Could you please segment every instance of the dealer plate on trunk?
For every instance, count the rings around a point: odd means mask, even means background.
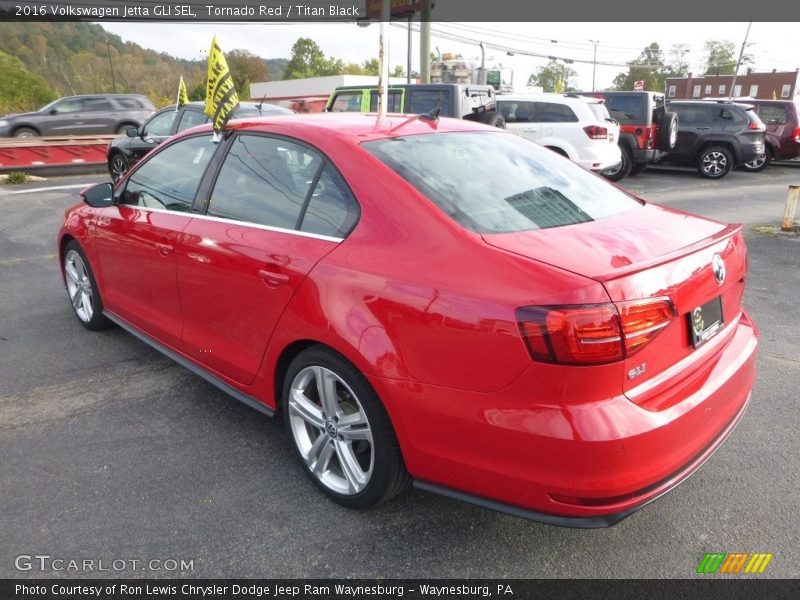
[[[692,310],[688,316],[690,333],[693,345],[696,349],[710,339],[722,329],[724,321],[723,320],[721,298],[722,297],[718,296],[705,304]]]

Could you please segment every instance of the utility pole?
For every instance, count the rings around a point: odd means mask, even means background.
[[[592,84],[592,92],[595,92],[595,76],[596,72],[597,52],[597,46],[600,42],[597,40],[588,39],[593,45],[593,61]]]
[[[111,74],[112,82],[113,93],[116,93],[116,88],[114,72],[113,67],[113,63],[111,54],[110,49],[110,43],[107,38],[106,42],[109,62]]]
[[[421,83],[430,83],[430,51],[431,25],[430,21],[431,17],[431,0],[422,0],[420,36],[420,73]]]
[[[408,16],[407,28],[408,26],[407,41],[407,84],[411,84],[412,56],[412,18],[413,14]]]
[[[381,4],[380,23],[379,60],[379,73],[378,96],[379,100],[378,113],[380,118],[386,116],[388,109],[388,84],[389,66],[388,62],[389,58],[389,41],[387,31],[390,19],[390,0],[382,0]]]
[[[737,78],[738,76],[738,71],[740,67],[744,51],[747,45],[747,41],[752,21],[747,24],[748,25],[744,40],[742,44],[739,56],[733,78],[731,85],[729,100],[733,100],[733,96]]]

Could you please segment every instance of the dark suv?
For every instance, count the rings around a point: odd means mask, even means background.
[[[725,100],[711,101],[690,101],[673,101],[668,104],[669,108],[678,115],[678,140],[674,150],[660,161],[685,165],[694,166],[703,177],[715,179],[723,177],[735,166],[752,161],[764,156],[764,124],[754,111],[752,105],[737,103]]]
[[[754,110],[766,127],[765,138],[765,152],[764,156],[742,164],[743,168],[748,171],[761,171],[773,160],[790,160],[800,157],[800,100],[753,100],[747,99],[746,103],[754,106]]]
[[[636,175],[645,169],[648,164],[662,157],[675,147],[677,139],[677,120],[675,114],[666,109],[664,93],[644,91],[640,92],[628,91],[596,92],[583,94],[603,99],[611,117],[620,123],[619,143],[622,161],[619,166],[602,171],[604,176],[613,181],[618,181],[629,175]]]
[[[35,112],[10,115],[0,118],[0,136],[8,137],[63,136],[123,133],[128,127],[138,127],[154,112],[155,107],[146,96],[130,94],[106,94],[100,95],[71,96],[56,100]]]

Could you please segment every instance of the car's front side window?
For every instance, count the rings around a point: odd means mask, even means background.
[[[177,130],[179,132],[208,122],[210,118],[198,110],[185,109],[182,114]]]
[[[174,122],[178,114],[176,110],[170,109],[156,115],[144,126],[143,133],[144,136],[158,136],[160,137],[172,135],[172,130]]]
[[[68,99],[55,105],[52,110],[60,114],[65,113],[69,113],[78,112],[84,109],[84,100],[81,98],[76,98],[74,99]]]
[[[147,160],[129,177],[120,200],[121,204],[181,212],[188,212],[191,208],[197,189],[205,171],[217,147],[212,143],[210,134],[187,138],[170,145]]]

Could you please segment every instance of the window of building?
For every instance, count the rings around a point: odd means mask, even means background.
[[[733,91],[733,97],[741,97],[742,93],[741,92],[741,86],[742,85],[738,84],[734,86]]]
[[[668,97],[673,98],[675,97],[676,91],[676,86],[674,85],[670,85],[668,89]]]
[[[712,85],[709,84],[705,86],[704,93],[706,95],[711,95],[712,91]]]
[[[699,98],[701,93],[701,86],[696,84],[693,88],[693,97],[695,98]]]
[[[726,92],[726,87],[723,83],[722,85],[719,85],[718,92],[719,95],[724,95]]]
[[[759,86],[756,84],[754,84],[750,86],[749,96],[755,98],[756,98],[758,94],[758,90]]]
[[[782,86],[781,97],[782,98],[788,98],[790,97],[791,85],[789,84],[785,84]]]

